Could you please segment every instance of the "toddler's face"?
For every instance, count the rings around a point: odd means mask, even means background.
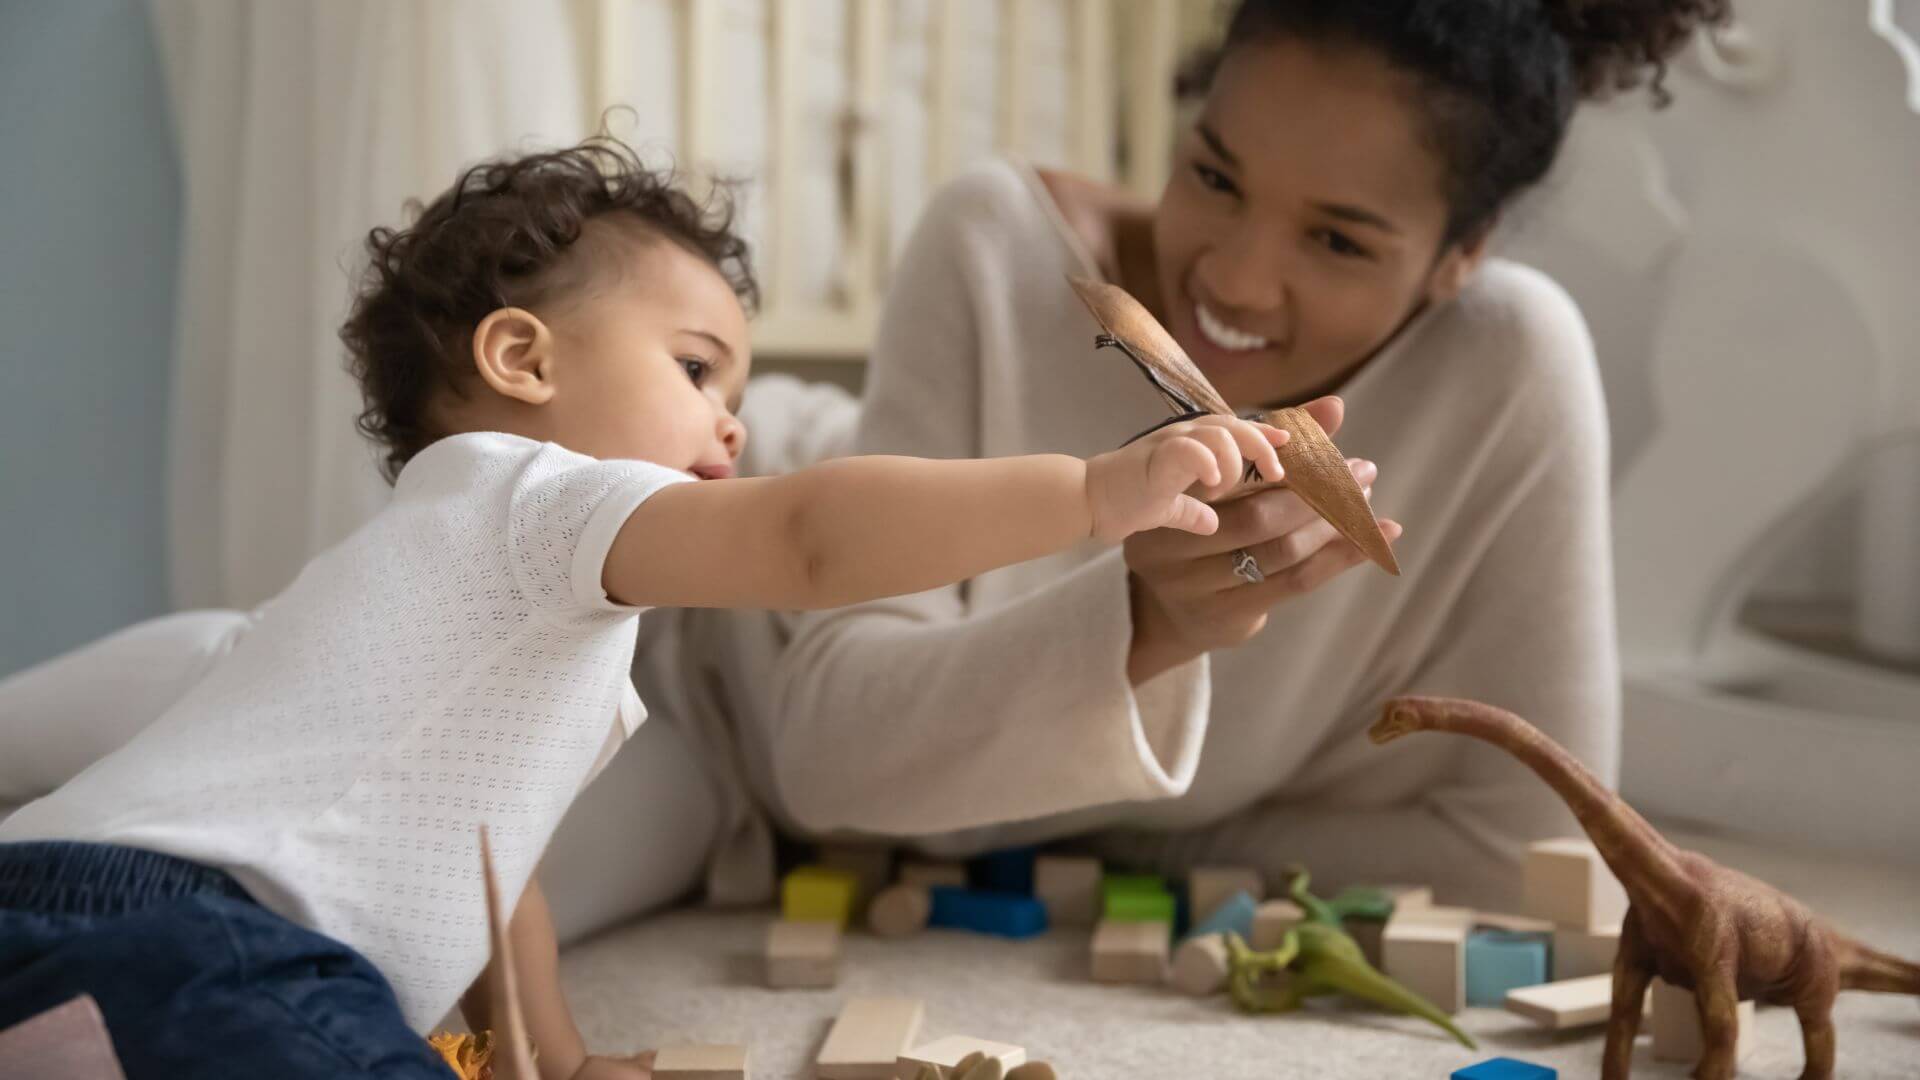
[[[620,268],[545,318],[553,333],[557,365],[554,397],[546,406],[556,441],[570,449],[602,459],[641,459],[711,479],[730,477],[746,439],[746,429],[735,416],[749,372],[750,358],[745,315],[730,285],[710,263],[670,240],[654,238],[626,245]]]

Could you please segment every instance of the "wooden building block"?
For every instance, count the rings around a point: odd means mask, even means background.
[[[1247,892],[1239,891],[1216,907],[1214,911],[1191,927],[1186,936],[1195,937],[1217,934],[1234,933],[1249,942],[1253,940],[1258,908],[1254,898]]]
[[[831,921],[842,927],[847,926],[852,916],[859,887],[859,879],[853,873],[819,866],[805,866],[790,872],[782,881],[782,914],[784,919],[796,921]]]
[[[126,1080],[99,1007],[92,995],[82,994],[0,1031],[0,1080]]]
[[[1552,921],[1524,915],[1483,911],[1476,911],[1473,918],[1473,926],[1477,928],[1498,930],[1511,933],[1552,935],[1558,929]]]
[[[1611,1007],[1612,978],[1611,974],[1599,974],[1516,989],[1507,994],[1504,1003],[1506,1009],[1551,1030],[1561,1030],[1603,1024],[1607,1021]]]
[[[1271,900],[1257,906],[1250,944],[1257,951],[1268,951],[1278,947],[1283,943],[1286,932],[1305,920],[1305,912],[1299,905],[1290,900]]]
[[[1431,887],[1422,885],[1397,884],[1391,885],[1377,886],[1395,902],[1395,913],[1433,906],[1433,897]]]
[[[1526,912],[1561,926],[1593,930],[1620,924],[1629,905],[1624,890],[1590,841],[1583,838],[1535,842],[1529,848],[1522,875]]]
[[[1541,933],[1517,933],[1494,929],[1475,929],[1469,933],[1466,946],[1466,1001],[1469,1006],[1500,1007],[1511,990],[1541,985],[1549,981],[1550,937]]]
[[[1651,1026],[1653,1038],[1653,1058],[1658,1061],[1692,1064],[1697,1062],[1704,1049],[1704,1042],[1694,993],[1673,986],[1662,979],[1654,978],[1650,994]],[[1751,1051],[1754,1042],[1755,1006],[1752,1000],[1740,1002],[1737,1008],[1738,1030],[1736,1045],[1736,1061],[1742,1059]]]
[[[1470,930],[1475,924],[1476,912],[1472,909],[1460,907],[1426,905],[1402,910],[1398,906],[1388,923],[1414,924],[1457,928],[1463,931]]]
[[[965,866],[959,862],[913,860],[901,862],[898,869],[897,882],[904,884],[913,884],[928,887],[942,886],[964,888],[969,884]]]
[[[1181,992],[1198,997],[1210,996],[1225,987],[1230,973],[1230,959],[1223,934],[1206,934],[1187,938],[1174,953],[1169,980]]]
[[[931,892],[927,887],[908,884],[892,885],[876,895],[869,904],[866,915],[868,928],[877,936],[890,939],[898,939],[916,934],[928,926],[932,907]]]
[[[1165,980],[1171,932],[1171,924],[1104,920],[1096,927],[1092,940],[1092,977],[1095,981],[1112,983],[1159,984]]]
[[[1343,927],[1360,948],[1364,957],[1372,967],[1379,969],[1382,965],[1381,947],[1385,925],[1383,920],[1350,918],[1343,921]]]
[[[818,1080],[890,1080],[895,1074],[897,1059],[915,1044],[924,1018],[924,1006],[919,1000],[882,997],[854,997],[847,1002],[836,1019],[816,1059],[815,1075]]]
[[[1048,926],[1045,906],[1035,898],[1006,893],[941,887],[930,888],[931,905],[928,926],[964,930],[1018,939],[1042,934]]]
[[[1465,950],[1467,931],[1464,926],[1412,921],[1398,917],[1388,922],[1383,934],[1382,955],[1384,973],[1427,999],[1444,1013],[1458,1013],[1465,1005]]]
[[[840,926],[830,921],[777,920],[770,926],[765,948],[768,986],[775,988],[822,988],[834,986],[838,977],[841,937]]]
[[[746,1080],[749,1068],[749,1051],[747,1047],[736,1045],[681,1045],[664,1047],[658,1051],[652,1073],[655,1080]]]
[[[976,1052],[1000,1061],[1004,1069],[1011,1069],[1025,1063],[1027,1054],[1022,1047],[964,1036],[950,1036],[922,1046],[900,1056],[895,1064],[901,1076],[913,1077],[922,1066],[932,1065],[943,1079],[951,1075],[950,1070],[968,1055]]]
[[[1198,867],[1188,875],[1188,912],[1191,919],[1197,921],[1207,918],[1224,902],[1238,892],[1247,892],[1256,903],[1266,898],[1264,878],[1258,871],[1243,867]]]
[[[1035,895],[1035,867],[1037,859],[1037,849],[1030,846],[994,851],[971,860],[969,866],[969,885],[976,889],[1026,896]]]
[[[1163,891],[1157,892],[1117,892],[1106,895],[1102,916],[1104,920],[1117,921],[1163,923],[1170,926],[1176,921],[1177,903],[1172,893]]]
[[[1049,855],[1036,860],[1034,872],[1034,893],[1046,907],[1050,924],[1057,926],[1092,926],[1098,919],[1102,909],[1102,867],[1098,858]]]
[[[885,845],[845,843],[821,845],[816,858],[817,865],[853,875],[856,885],[852,916],[857,920],[862,917],[871,899],[893,882],[894,849]]]
[[[1554,980],[1564,980],[1611,972],[1619,946],[1620,926],[1615,925],[1601,930],[1559,927],[1554,932],[1552,968]]]
[[[1550,1067],[1503,1057],[1488,1060],[1453,1072],[1448,1080],[1557,1080],[1558,1071]]]

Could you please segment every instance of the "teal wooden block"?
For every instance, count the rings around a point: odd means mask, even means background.
[[[1239,890],[1193,926],[1186,936],[1190,938],[1231,932],[1237,934],[1244,940],[1251,940],[1258,905],[1250,894],[1244,890]]]
[[[1497,1007],[1503,1004],[1508,991],[1548,982],[1550,942],[1545,934],[1519,933],[1495,930],[1476,930],[1469,934],[1465,948],[1466,997],[1467,1005]]]
[[[1489,1060],[1451,1073],[1451,1080],[1557,1080],[1557,1071],[1549,1067],[1503,1057]]]

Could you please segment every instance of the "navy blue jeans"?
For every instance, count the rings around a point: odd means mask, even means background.
[[[365,958],[341,943],[297,926],[254,902],[234,880],[221,871],[159,853],[117,846],[70,843],[0,843],[0,1030],[87,992],[97,1000],[129,1080],[236,1080],[379,1077],[385,1080],[451,1080],[453,1073],[423,1039],[407,1026],[387,981]]]

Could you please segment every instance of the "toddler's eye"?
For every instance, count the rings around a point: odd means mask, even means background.
[[[1319,239],[1323,246],[1336,255],[1352,258],[1363,258],[1368,256],[1369,252],[1343,233],[1336,230],[1326,229],[1319,232]]]
[[[690,357],[683,357],[678,359],[690,379],[696,387],[701,386],[710,372],[712,365],[701,359]]]

